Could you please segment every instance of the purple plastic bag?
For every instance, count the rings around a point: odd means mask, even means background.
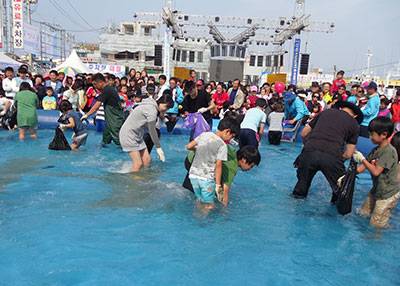
[[[198,136],[202,133],[211,131],[210,127],[204,118],[201,114],[202,113],[188,113],[185,121],[182,126],[182,127],[187,128],[195,128],[195,130],[193,138],[199,137]]]

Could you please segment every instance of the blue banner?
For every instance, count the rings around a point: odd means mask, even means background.
[[[299,68],[300,47],[301,40],[300,39],[296,39],[295,41],[294,48],[293,59],[291,75],[291,84],[297,85],[297,81]]]

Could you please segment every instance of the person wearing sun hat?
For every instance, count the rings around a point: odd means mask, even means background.
[[[309,111],[307,107],[303,101],[299,98],[297,96],[294,92],[290,91],[286,91],[288,92],[283,93],[283,99],[285,103],[285,117],[288,121],[289,120],[288,124],[292,125],[296,124],[297,121],[307,119],[308,115],[309,115]]]
[[[313,178],[318,171],[322,172],[329,183],[333,191],[336,189],[338,179],[345,174],[345,167],[344,162],[352,157],[359,137],[359,126],[363,119],[363,114],[359,107],[349,102],[343,101],[339,101],[331,108],[318,114],[302,131],[301,136],[305,142],[302,152],[296,160],[297,174],[298,181],[292,193],[295,198],[306,198]],[[337,198],[333,193],[331,202],[335,203]],[[347,144],[343,153],[345,142]]]

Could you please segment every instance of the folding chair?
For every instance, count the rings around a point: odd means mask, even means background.
[[[292,127],[284,128],[282,133],[282,137],[281,141],[288,142],[294,142],[296,139],[298,133],[301,126],[302,120],[298,120],[294,126]],[[288,134],[285,137],[285,133],[293,133],[292,134],[290,138],[290,135]]]

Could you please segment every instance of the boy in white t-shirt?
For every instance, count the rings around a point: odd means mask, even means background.
[[[195,150],[195,156],[189,171],[189,177],[193,187],[196,198],[198,200],[203,211],[209,210],[213,208],[213,204],[215,193],[220,194],[223,192],[221,183],[222,171],[222,162],[227,160],[227,154],[228,152],[226,142],[230,140],[240,132],[239,125],[235,119],[229,118],[225,118],[219,123],[217,132],[215,134],[211,132],[205,132],[197,137],[186,146],[187,150]]]
[[[279,102],[276,102],[272,107],[273,112],[270,113],[268,117],[269,126],[268,135],[269,143],[272,145],[280,145],[283,129],[282,123],[283,123],[285,116],[284,111],[285,107],[283,103]]]

